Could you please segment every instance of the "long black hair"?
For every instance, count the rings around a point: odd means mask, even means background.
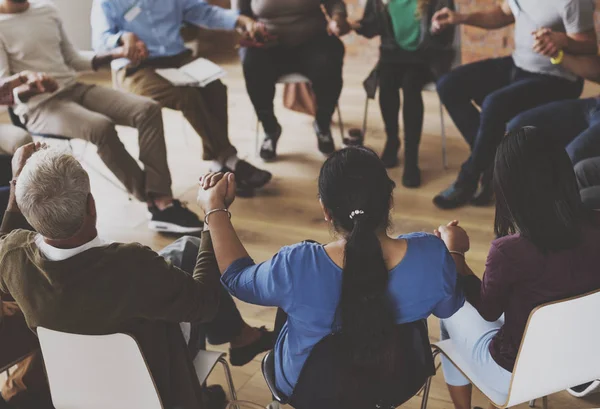
[[[321,201],[331,216],[335,230],[346,239],[341,298],[337,309],[341,318],[341,352],[354,370],[365,371],[373,370],[379,373],[387,369],[392,371],[394,346],[392,341],[395,323],[394,313],[387,296],[388,272],[377,233],[388,228],[392,195],[395,184],[389,177],[383,164],[374,152],[366,148],[348,148],[339,151],[330,156],[321,169],[319,180],[319,193]]]
[[[559,251],[574,247],[580,242],[582,225],[589,219],[590,213],[583,207],[572,163],[565,150],[557,141],[533,127],[525,127],[508,133],[501,143],[496,153],[494,173],[494,188],[497,199],[495,222],[495,232],[498,237],[518,233],[530,240],[544,253]]]

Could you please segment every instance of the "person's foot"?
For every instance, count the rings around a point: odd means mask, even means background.
[[[420,170],[418,166],[405,166],[403,175],[402,180],[403,186],[410,188],[418,188],[421,184],[421,174]]]
[[[321,153],[328,156],[335,152],[335,144],[330,129],[324,130],[320,128],[316,121],[313,124],[313,128],[317,137],[318,144],[318,148]]]
[[[494,204],[494,193],[493,186],[491,182],[482,184],[479,190],[470,202],[474,206],[481,207],[485,207]]]
[[[207,409],[225,409],[228,403],[225,391],[224,390],[221,385],[210,385],[202,389],[203,399],[205,405],[203,406]]]
[[[260,157],[265,161],[272,161],[276,159],[276,155],[277,144],[280,137],[282,133],[282,128],[278,125],[276,130],[272,132],[265,131],[265,138],[261,146],[260,153]]]
[[[236,180],[236,194],[238,197],[247,198],[255,196],[255,190],[265,186],[272,178],[272,174],[269,172],[258,168],[243,160],[239,160],[236,165],[235,171],[225,166],[221,170],[222,173],[230,172],[234,173]]]
[[[398,154],[400,149],[401,143],[400,145],[400,140],[396,138],[397,139],[389,139],[387,140],[382,154],[381,159],[383,163],[386,168],[392,168],[397,167],[399,163]]]
[[[203,223],[196,214],[191,211],[178,200],[173,200],[172,205],[162,210],[155,206],[152,206],[148,209],[151,214],[151,219],[149,223],[149,228],[157,232],[176,233],[184,234],[200,232],[203,228]]]
[[[455,183],[447,189],[436,196],[433,200],[433,202],[438,208],[446,210],[453,209],[463,206],[471,200],[477,188],[477,184],[470,185],[465,183]]]
[[[230,363],[234,366],[243,366],[251,361],[260,353],[273,349],[275,342],[275,333],[268,331],[265,327],[261,327],[259,330],[261,334],[259,338],[254,342],[245,346],[234,348],[230,348],[229,355]]]

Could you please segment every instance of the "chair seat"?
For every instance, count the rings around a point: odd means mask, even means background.
[[[203,350],[198,353],[193,362],[193,365],[196,371],[197,376],[200,383],[204,383],[209,375],[212,371],[221,358],[225,356],[225,354],[220,352],[206,351]]]
[[[286,84],[305,83],[309,83],[311,82],[308,78],[301,74],[297,73],[290,73],[292,74],[287,74],[282,76],[278,78],[277,83],[280,84]]]
[[[456,365],[471,382],[475,386],[494,403],[495,407],[501,407],[507,403],[508,399],[508,393],[504,394],[496,391],[484,383],[475,369],[472,364],[472,360],[456,347],[454,343],[450,339],[433,344],[433,347],[438,349],[451,361]]]

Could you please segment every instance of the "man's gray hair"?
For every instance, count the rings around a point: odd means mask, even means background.
[[[84,222],[88,208],[88,199],[90,192],[90,183],[88,174],[77,160],[70,154],[54,149],[45,149],[34,153],[27,162],[18,178],[16,185],[16,199],[20,210],[30,224],[38,233],[47,238],[57,240],[70,238],[80,230]]]

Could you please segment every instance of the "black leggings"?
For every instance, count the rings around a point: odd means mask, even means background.
[[[422,95],[423,88],[432,78],[429,68],[425,64],[409,63],[389,63],[381,62],[379,68],[379,102],[387,136],[387,144],[399,144],[399,114],[401,103],[399,89],[403,90],[404,101],[403,116],[405,140],[405,165],[418,165],[418,153],[423,125],[424,107]]]
[[[284,74],[297,73],[304,75],[311,81],[317,104],[316,120],[321,130],[328,130],[343,86],[342,71],[345,51],[343,43],[335,36],[324,34],[296,47],[277,46],[268,48],[249,48],[241,50],[242,61],[247,90],[258,117],[266,132],[272,132],[278,125],[274,112],[273,100],[275,95],[276,80]]]

